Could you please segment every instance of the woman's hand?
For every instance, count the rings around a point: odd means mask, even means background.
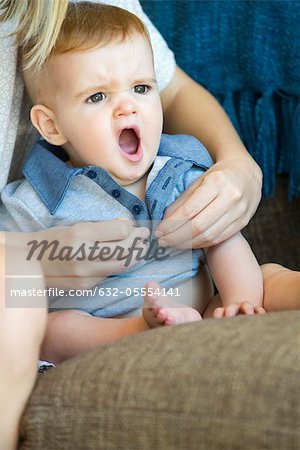
[[[167,210],[164,219],[158,228],[159,244],[173,246],[180,248],[203,248],[215,245],[227,239],[246,226],[256,210],[260,200],[262,177],[260,169],[252,159],[244,154],[239,158],[225,159],[215,164],[171,205]]]
[[[48,287],[55,287],[65,289],[82,289],[89,288],[97,284],[110,275],[119,273],[132,267],[139,261],[136,257],[138,251],[140,256],[146,253],[147,245],[144,241],[149,235],[149,230],[144,227],[137,227],[129,220],[117,220],[78,223],[69,227],[56,227],[43,231],[29,234],[21,233],[8,233],[12,238],[22,240],[22,244],[27,250],[27,260],[29,261],[37,259],[41,261],[42,266]],[[136,252],[131,254],[131,258],[127,257],[134,246]]]
[[[210,247],[230,237],[247,225],[257,208],[261,195],[262,177],[261,170],[248,153],[223,109],[210,93],[177,67],[172,80],[166,88],[162,91],[161,96],[164,113],[164,131],[171,134],[180,133],[191,134],[197,138],[205,145],[216,164],[212,167],[168,208],[165,218],[158,229],[164,237],[164,242],[168,245],[187,248]]]

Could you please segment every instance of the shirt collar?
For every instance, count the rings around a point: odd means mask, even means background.
[[[65,193],[74,177],[83,172],[83,168],[69,168],[65,163],[69,158],[65,151],[60,147],[52,145],[44,140],[40,140],[35,145],[28,159],[23,168],[23,174],[52,214],[54,214],[58,208],[64,197]]]

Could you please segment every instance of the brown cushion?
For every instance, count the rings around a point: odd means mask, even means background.
[[[279,263],[294,270],[300,270],[300,234],[299,230],[300,216],[300,198],[294,200],[290,202],[288,200],[288,176],[278,176],[277,181],[277,194],[275,198],[266,198],[262,200],[257,212],[243,233],[249,242],[257,258],[260,263],[273,262]]]
[[[300,449],[300,390],[300,359],[299,354],[300,332],[300,312],[268,314],[254,317],[237,317],[232,319],[210,320],[192,324],[165,328],[140,334],[101,348],[65,363],[39,377],[21,424],[21,449],[134,449],[203,449],[207,450],[226,449]]]

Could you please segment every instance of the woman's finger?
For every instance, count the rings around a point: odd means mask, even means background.
[[[223,230],[227,226],[227,222],[230,220],[227,216],[226,207],[220,201],[216,199],[201,212],[193,217],[190,221],[186,222],[178,223],[178,225],[171,233],[163,235],[159,240],[162,240],[170,246],[177,246],[177,242],[181,244],[186,241],[193,241],[193,244],[197,245],[193,248],[207,247],[214,244],[215,239]],[[218,213],[218,219],[213,215]]]
[[[68,228],[52,230],[47,230],[48,234],[43,234],[43,238],[47,237],[46,244],[57,241],[54,245],[59,245],[56,249],[50,245],[44,253],[41,259],[48,286],[58,286],[66,289],[71,287],[86,288],[93,286],[108,276],[128,269],[138,262],[137,256],[142,257],[145,253],[147,245],[144,241],[149,235],[149,230],[144,227],[136,227],[129,221],[113,220],[115,221],[92,222],[80,223]],[[60,239],[55,240],[55,236]]]
[[[181,206],[185,204],[185,202],[189,199],[196,189],[198,189],[200,182],[200,180],[201,179],[197,180],[187,189],[168,207],[166,211],[165,210],[164,218],[168,218],[176,212]]]
[[[103,242],[116,241],[121,240],[125,238],[133,231],[134,225],[131,220],[121,219],[116,219],[114,220],[108,220],[93,222],[81,222],[73,225],[67,230],[67,234],[72,232],[74,235],[74,240],[82,241],[87,238],[90,241],[96,241]]]
[[[159,226],[157,231],[159,232],[161,236],[167,234],[171,233],[177,229],[182,224],[191,220],[196,216],[201,213],[203,213],[209,204],[212,203],[217,196],[217,190],[212,186],[211,188],[204,183],[203,185],[197,187],[189,196],[185,196],[185,200],[173,213],[169,215],[165,215],[166,219],[163,220]],[[218,214],[216,211],[216,215]]]

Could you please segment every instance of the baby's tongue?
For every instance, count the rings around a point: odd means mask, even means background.
[[[138,139],[134,130],[132,129],[124,129],[121,133],[119,139],[119,145],[124,153],[131,154],[132,154],[136,153],[138,146]]]

